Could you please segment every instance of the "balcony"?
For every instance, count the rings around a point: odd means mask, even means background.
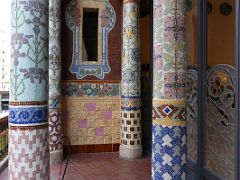
[[[2,172],[5,168],[7,166],[8,152],[8,113],[9,115],[8,111],[0,111],[0,172]]]

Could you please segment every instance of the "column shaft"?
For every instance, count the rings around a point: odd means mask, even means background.
[[[50,159],[50,164],[56,164],[61,162],[63,157],[62,133],[61,120],[61,63],[61,45],[60,41],[61,25],[61,0],[49,0],[49,137]]]
[[[123,9],[123,38],[122,61],[122,72],[121,95],[121,138],[120,153],[120,157],[126,159],[132,159],[137,158],[142,156],[141,133],[141,82],[140,75],[141,71],[140,52],[139,25],[139,4],[138,0],[124,0]]]
[[[154,52],[153,67],[153,108],[152,147],[152,179],[186,179],[186,111],[185,74],[187,59],[186,39],[185,36],[186,31],[185,27],[186,9],[186,0],[154,0],[153,25],[154,38],[153,43]]]
[[[9,119],[9,179],[49,179],[49,160],[48,137],[48,54],[48,28],[48,0],[12,0],[12,8],[11,6],[12,16],[11,57],[10,76],[11,84],[10,88]]]

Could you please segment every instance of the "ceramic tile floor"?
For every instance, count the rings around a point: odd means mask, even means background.
[[[64,180],[146,180],[151,179],[151,157],[144,157],[140,159],[136,160],[128,161],[119,159],[119,155],[117,151],[117,153],[105,153],[83,154],[72,154],[69,163]],[[59,180],[59,173],[60,165],[56,165],[51,167],[51,176],[50,180]],[[0,180],[7,180],[7,167],[0,175]],[[65,163],[62,166],[62,173],[63,173]]]

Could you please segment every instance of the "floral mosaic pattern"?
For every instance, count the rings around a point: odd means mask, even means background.
[[[122,76],[121,95],[124,96],[140,96],[141,94],[141,88],[140,75],[141,71],[140,56],[140,51],[139,47],[140,43],[139,34],[139,8],[137,3],[125,3],[123,9],[123,39],[122,60]]]
[[[50,103],[49,104],[50,108],[55,108],[61,106],[60,104],[61,90],[61,83],[60,85],[61,77],[61,57],[60,36],[60,31],[61,33],[60,26],[61,28],[60,19],[60,6],[60,0],[50,0],[49,3],[49,99]]]
[[[185,23],[186,13],[186,0],[153,0],[153,34],[154,38],[153,51],[153,129],[152,156],[152,179],[186,179],[186,78],[187,48]]]
[[[37,100],[42,101],[46,100],[47,94],[48,71],[46,69],[48,61],[48,52],[47,45],[48,41],[47,32],[47,25],[46,16],[48,13],[48,9],[45,5],[43,1],[26,1],[12,0],[12,26],[11,49],[11,57],[12,61],[10,71],[11,72],[10,77],[11,84],[10,95],[10,101],[35,101]]]
[[[170,99],[180,99],[185,97],[185,76],[187,53],[185,35],[185,13],[186,4],[180,1],[171,0],[167,2],[163,0],[155,0],[154,3],[154,67],[154,86],[153,97],[163,99],[165,98]]]
[[[120,96],[120,85],[119,83],[101,82],[96,83],[92,82],[77,82],[79,83],[71,82],[67,82],[63,84],[63,96],[78,96],[85,97],[83,96],[89,97],[94,96],[99,97],[110,96],[108,97],[115,96]]]
[[[48,130],[49,138],[49,150],[52,152],[60,150],[62,150],[63,146],[62,135],[62,125],[61,127],[62,121],[62,114],[61,109],[57,109],[53,110],[49,110],[49,132]],[[62,157],[55,157],[58,158],[54,160],[57,160],[55,161],[62,160]]]
[[[11,5],[12,21],[11,26],[12,30],[11,41],[10,84],[9,129],[9,175],[10,179],[16,179],[20,177],[24,177],[28,179],[36,178],[45,179],[49,179],[49,162],[47,136],[48,110],[47,104],[48,98],[48,15],[48,0],[12,0]]]
[[[59,0],[50,0],[49,3],[49,147],[51,152],[54,151],[62,150],[62,140],[61,117],[61,82],[60,84],[61,78],[61,45],[60,41],[61,27],[61,1]],[[61,157],[57,157],[61,160],[63,158]]]
[[[104,79],[106,73],[109,73],[111,69],[110,68],[108,62],[108,33],[111,31],[115,24],[116,20],[116,14],[113,7],[112,6],[109,2],[108,0],[102,1],[102,3],[104,3],[105,8],[101,13],[101,17],[100,15],[101,20],[102,36],[103,41],[102,44],[102,64],[79,64],[79,52],[81,51],[79,47],[79,42],[80,14],[80,10],[76,8],[77,2],[76,0],[72,0],[66,10],[66,21],[68,26],[71,30],[73,33],[73,48],[72,63],[70,68],[70,72],[74,74],[76,74],[77,79],[82,79],[88,75],[92,75],[100,79]]]
[[[138,1],[123,1],[123,37],[122,60],[122,71],[121,94],[121,110],[122,114],[121,119],[121,141],[120,156],[124,158],[129,158],[129,154],[126,154],[125,149],[137,148],[141,148],[141,70],[140,53],[139,24],[139,5]]]

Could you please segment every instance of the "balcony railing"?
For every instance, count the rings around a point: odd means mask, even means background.
[[[0,112],[0,165],[2,161],[7,157],[8,151],[8,111],[4,111]]]

